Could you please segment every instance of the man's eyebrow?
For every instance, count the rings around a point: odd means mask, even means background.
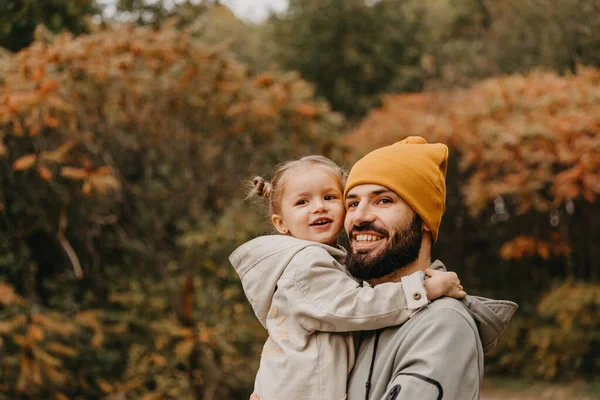
[[[396,193],[389,189],[378,189],[380,190],[375,190],[367,194],[374,196],[377,196],[386,193]],[[346,199],[355,199],[359,197],[357,194],[347,194]]]
[[[381,190],[376,190],[372,192],[371,193],[376,196],[381,194],[393,192],[394,193],[391,189],[379,189]]]

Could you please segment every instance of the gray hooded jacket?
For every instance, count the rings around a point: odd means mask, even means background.
[[[517,308],[516,304],[510,301],[494,300],[471,296],[458,300],[446,297],[435,301],[415,314],[404,325],[362,334],[355,365],[348,382],[348,400],[378,399],[397,400],[478,400],[483,377],[484,355],[497,344],[499,335],[504,331]],[[441,262],[436,261],[429,268],[446,270]]]

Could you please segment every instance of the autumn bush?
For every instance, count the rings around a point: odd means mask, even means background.
[[[537,303],[534,318],[518,317],[508,329],[498,347],[491,355],[491,372],[498,374],[521,372],[520,377],[548,379],[572,379],[583,378],[594,379],[600,366],[597,358],[600,351],[600,335],[597,322],[600,318],[600,285],[568,281],[546,292]]]
[[[344,143],[355,150],[347,155],[350,161],[376,147],[392,143],[409,135],[422,135],[430,141],[440,141],[450,145],[447,207],[435,253],[463,278],[468,292],[515,300],[522,305],[518,313],[530,323],[525,325],[532,339],[553,323],[554,314],[544,314],[552,301],[539,299],[551,298],[558,302],[556,315],[580,306],[583,311],[574,319],[590,321],[589,332],[598,331],[598,318],[588,319],[593,311],[575,296],[570,305],[568,299],[580,286],[564,286],[558,291],[562,296],[547,294],[556,284],[569,280],[588,283],[590,292],[598,290],[600,250],[595,244],[600,234],[600,210],[598,198],[600,191],[600,70],[581,67],[579,74],[562,77],[543,72],[489,79],[475,85],[471,89],[390,96],[385,99],[381,108],[373,111],[356,129],[344,138]],[[528,358],[526,364],[510,363],[510,372],[517,374],[525,372],[542,377],[571,377],[577,374],[588,374],[589,363],[573,360],[569,343],[579,343],[590,350],[589,357],[597,357],[597,338],[592,334],[581,334],[574,325],[564,324],[549,333],[553,344],[560,337],[566,341],[545,353],[535,341],[504,349],[506,357],[518,357],[535,352],[537,358]],[[571,374],[563,373],[562,364],[573,369]],[[596,373],[600,366],[591,364]],[[537,362],[541,369],[532,369]]]
[[[0,57],[0,392],[16,398],[116,398],[149,399],[236,398],[249,394],[264,333],[247,304],[238,280],[226,259],[237,244],[265,229],[264,217],[243,203],[244,179],[255,173],[266,173],[280,161],[307,154],[330,152],[342,120],[323,102],[315,100],[313,87],[293,73],[253,74],[245,65],[229,57],[226,47],[204,45],[198,34],[166,24],[159,29],[121,25],[75,38],[67,34],[54,37],[47,35],[19,53]]]

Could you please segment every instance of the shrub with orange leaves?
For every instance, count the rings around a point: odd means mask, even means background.
[[[78,355],[71,356],[66,348],[53,344],[52,349],[64,353],[64,385],[48,386],[32,358],[19,358],[23,346],[47,341],[46,330],[22,326],[29,341],[11,346],[11,356],[0,359],[0,371],[11,361],[15,379],[6,382],[10,393],[44,399],[58,390],[70,399],[81,393],[94,397],[107,396],[139,398],[172,396],[188,400],[207,392],[216,399],[235,398],[250,390],[257,363],[247,362],[261,353],[256,338],[263,337],[226,256],[242,241],[264,229],[263,218],[244,205],[244,179],[256,173],[267,173],[282,160],[331,149],[343,120],[314,96],[314,88],[294,73],[272,73],[255,76],[247,66],[230,57],[224,47],[206,46],[190,32],[166,24],[160,28],[119,25],[87,36],[60,35],[47,42],[38,42],[0,63],[0,280],[10,282],[29,308],[46,307],[74,320],[84,334],[76,335]],[[153,322],[187,329],[184,336],[171,329],[155,329]],[[101,308],[103,318],[91,319],[88,310]]]

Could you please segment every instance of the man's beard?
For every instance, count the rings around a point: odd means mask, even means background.
[[[423,233],[422,230],[422,219],[416,213],[409,227],[396,232],[388,244],[376,254],[364,253],[357,253],[349,252],[347,259],[347,268],[350,274],[356,278],[362,280],[367,280],[378,279],[400,270],[417,259],[420,251]],[[368,231],[376,232],[384,236],[383,240],[389,236],[389,233],[373,224],[364,224],[366,225],[355,226],[349,234],[351,236],[353,232]]]

